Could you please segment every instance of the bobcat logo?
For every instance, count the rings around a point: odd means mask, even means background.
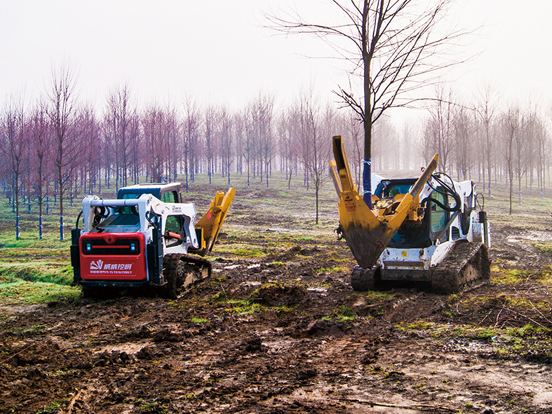
[[[96,261],[92,261],[90,264],[90,269],[93,270],[101,270],[103,267],[103,262],[102,260],[98,260]]]

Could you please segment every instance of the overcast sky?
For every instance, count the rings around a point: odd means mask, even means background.
[[[52,80],[52,69],[68,65],[77,76],[80,99],[101,107],[110,92],[127,82],[137,104],[181,102],[187,94],[200,102],[241,107],[260,92],[274,94],[280,102],[288,100],[311,85],[323,99],[333,97],[329,92],[346,79],[344,69],[337,60],[309,58],[305,56],[325,56],[330,52],[320,40],[306,37],[277,35],[266,28],[263,13],[292,8],[294,0],[93,0],[0,0],[0,93],[7,99],[11,96],[25,96],[28,101],[47,89]],[[459,94],[468,98],[489,81],[495,84],[503,101],[523,105],[530,99],[549,109],[552,90],[551,72],[552,0],[459,0],[453,16],[464,28],[483,26],[478,35],[463,52],[467,55],[480,52],[479,56],[458,68],[450,75]],[[324,7],[325,0],[295,0],[304,9],[323,14],[333,9]]]

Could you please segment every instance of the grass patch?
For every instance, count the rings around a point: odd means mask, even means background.
[[[500,283],[505,284],[518,284],[523,282],[528,279],[531,275],[529,271],[514,269],[507,270],[505,269],[501,269],[497,266],[493,266],[491,270],[492,270],[493,274],[493,278],[491,279],[491,283],[496,284]]]
[[[501,356],[507,356],[511,354],[524,354],[533,355],[537,353],[546,355],[550,358],[552,358],[550,334],[552,333],[552,329],[528,324],[522,327],[507,327],[503,328],[491,327],[482,327],[470,325],[458,325],[442,324],[424,321],[419,321],[412,323],[406,323],[402,322],[395,324],[396,328],[404,332],[408,332],[431,337],[437,340],[449,340],[455,338],[460,338],[475,341],[479,341],[491,345],[495,352]]]
[[[351,322],[355,320],[355,315],[354,310],[344,305],[339,308],[332,310],[328,316],[321,318],[325,321],[330,321],[336,318],[340,322]]]
[[[542,242],[538,242],[540,243],[534,243],[534,246],[537,251],[539,254],[543,254],[552,253],[552,243]]]
[[[231,299],[226,301],[227,304],[232,305],[232,307],[226,308],[225,311],[230,314],[245,315],[261,312],[267,309],[262,305],[257,303],[253,303],[247,300],[235,300]]]
[[[22,302],[28,304],[36,304],[47,303],[57,301],[67,301],[74,302],[80,300],[82,293],[80,288],[52,283],[36,282],[30,282],[22,280],[18,280],[6,283],[0,283],[0,298],[6,299],[10,302]]]
[[[343,268],[339,267],[335,267],[331,268],[322,268],[318,269],[318,272],[321,273],[336,273],[343,272],[344,270]]]
[[[51,283],[65,285],[69,285],[73,280],[73,268],[65,264],[47,263],[0,263],[0,281],[5,282],[14,282],[18,279],[30,282],[36,282]]]
[[[314,238],[306,236],[298,236],[300,237],[296,237],[292,238],[292,241],[297,243],[306,242],[311,242],[315,240]]]
[[[548,286],[552,285],[552,265],[544,265],[543,268],[542,272],[538,275],[537,279],[542,283]]]
[[[48,405],[48,406],[37,412],[37,414],[43,414],[57,412],[61,408],[62,404],[59,402],[53,402]]]
[[[200,324],[205,324],[209,322],[208,320],[204,318],[193,317],[189,320],[193,323]]]
[[[363,295],[365,297],[368,304],[374,304],[382,302],[393,299],[396,295],[384,292],[370,291]]]
[[[253,248],[253,249],[242,248],[238,248],[233,251],[233,255],[234,254],[241,257],[256,257],[261,256],[265,254],[262,250]]]

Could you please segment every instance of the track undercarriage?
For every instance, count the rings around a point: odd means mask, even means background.
[[[458,240],[451,249],[446,258],[437,265],[426,271],[424,279],[430,282],[433,291],[445,294],[458,293],[475,286],[488,282],[490,278],[490,262],[487,247],[481,243],[472,243],[465,240]],[[355,291],[362,291],[373,290],[381,279],[381,269],[378,265],[371,269],[364,269],[356,266],[351,275],[351,285]],[[408,272],[386,269],[386,275],[385,280],[410,281]]]
[[[161,296],[172,299],[176,299],[180,293],[191,287],[197,283],[210,277],[212,270],[211,262],[205,259],[181,254],[168,254],[163,259],[163,274],[166,281],[165,285],[161,286]]]

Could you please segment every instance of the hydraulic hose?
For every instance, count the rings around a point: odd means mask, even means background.
[[[443,173],[437,173],[432,175],[432,177],[440,186],[440,188],[437,188],[432,185],[430,181],[428,181],[428,185],[435,191],[441,194],[448,195],[454,199],[455,203],[453,207],[444,204],[438,200],[431,197],[425,198],[422,202],[424,205],[427,201],[431,201],[446,211],[453,212],[460,211],[461,207],[461,202],[459,194],[454,190],[454,185],[450,185],[441,179],[441,175],[447,177],[451,184],[453,183],[452,179],[447,174]]]

